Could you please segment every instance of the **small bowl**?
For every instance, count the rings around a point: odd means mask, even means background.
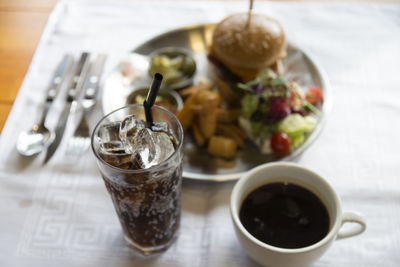
[[[153,51],[149,56],[149,74],[152,78],[156,72],[160,72],[164,77],[163,84],[167,87],[175,90],[183,88],[193,84],[193,80],[196,70],[196,62],[191,52],[185,49],[177,47],[166,47]]]
[[[158,93],[155,104],[163,107],[175,114],[182,109],[183,105],[183,101],[180,95],[176,92],[172,90],[164,88],[161,88]],[[148,93],[149,89],[148,87],[144,87],[133,90],[127,97],[126,104],[142,104],[146,97]]]

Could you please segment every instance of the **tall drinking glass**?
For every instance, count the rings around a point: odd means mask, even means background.
[[[98,166],[106,187],[112,200],[127,242],[145,256],[166,250],[173,242],[177,236],[180,223],[181,204],[182,154],[183,131],[179,120],[170,112],[162,107],[154,106],[152,110],[155,123],[159,122],[168,123],[168,136],[173,142],[172,150],[167,158],[147,168],[141,168],[134,164],[135,158],[135,142],[128,152],[120,138],[120,129],[126,117],[132,115],[145,121],[145,114],[143,105],[130,105],[114,111],[102,118],[94,130],[92,136],[92,148],[96,158]],[[168,146],[160,146],[158,150],[164,153]],[[145,141],[150,139],[142,139]]]

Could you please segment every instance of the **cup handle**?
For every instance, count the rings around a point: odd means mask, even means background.
[[[353,212],[344,212],[342,216],[342,224],[337,236],[337,239],[341,239],[350,237],[358,235],[362,233],[366,230],[366,221],[364,217],[360,214]],[[355,223],[359,225],[359,227],[352,227],[348,229],[343,229],[343,225],[346,223]]]

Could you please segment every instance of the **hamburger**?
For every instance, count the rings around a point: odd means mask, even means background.
[[[209,57],[212,63],[220,69],[219,73],[222,74],[224,80],[229,79],[234,80],[234,82],[245,82],[251,80],[258,74],[260,70],[271,67],[276,69],[279,64],[280,59],[286,56],[286,44],[285,35],[282,27],[278,21],[272,18],[260,14],[242,13],[238,13],[227,17],[216,25],[212,37],[212,42],[209,53]]]

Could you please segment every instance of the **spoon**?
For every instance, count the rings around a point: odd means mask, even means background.
[[[32,156],[37,154],[41,152],[53,142],[55,138],[55,133],[46,128],[45,123],[48,112],[59,90],[62,86],[64,80],[72,65],[73,61],[73,57],[70,55],[65,55],[63,59],[59,64],[54,74],[47,91],[45,106],[44,110],[42,114],[40,122],[38,124],[34,124],[30,130],[22,132],[19,134],[16,147],[19,153],[24,156]]]
[[[52,103],[53,102],[46,101],[46,106],[41,119],[40,123],[33,125],[32,129],[28,131],[22,132],[19,135],[17,143],[17,149],[20,154],[26,156],[32,156],[41,152],[45,148],[53,142],[55,137],[55,133],[46,128],[45,124],[45,120],[49,109]]]

